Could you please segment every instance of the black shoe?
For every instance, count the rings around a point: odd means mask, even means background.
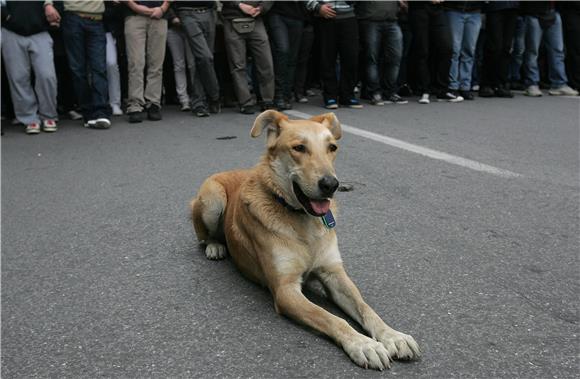
[[[459,91],[460,96],[464,98],[466,100],[474,100],[474,96],[472,92],[470,91]]]
[[[147,110],[147,118],[152,121],[157,121],[162,120],[162,115],[160,111],[160,107],[156,105],[152,104]]]
[[[491,87],[487,86],[483,86],[479,91],[479,97],[489,98],[495,96],[495,92],[494,91]]]
[[[244,106],[240,107],[240,113],[245,114],[246,114],[250,115],[255,113],[256,111],[256,109],[254,105],[246,105],[248,106]]]
[[[133,112],[129,112],[128,114],[129,118],[129,123],[140,123],[143,121],[144,117],[144,115],[142,111],[137,111]]]
[[[447,90],[449,91],[444,91],[437,94],[437,97],[439,101],[446,101],[454,103],[459,102],[463,102],[464,98],[458,94],[456,90]]]
[[[261,110],[262,112],[268,110],[275,110],[278,108],[273,104],[275,103],[269,102],[263,102],[261,106]]]
[[[502,98],[513,98],[514,96],[512,92],[504,86],[501,86],[495,90],[495,96]]]
[[[288,101],[284,100],[276,100],[274,104],[275,106],[279,111],[290,110],[292,109],[292,106]]]
[[[526,89],[524,85],[520,82],[512,82],[510,85],[510,89],[513,90],[520,91],[524,91]]]
[[[215,100],[213,100],[209,102],[209,112],[215,114],[217,114],[221,112],[221,105],[219,99]]]
[[[193,112],[197,117],[209,117],[210,115],[208,110],[203,106],[199,106],[194,109]]]

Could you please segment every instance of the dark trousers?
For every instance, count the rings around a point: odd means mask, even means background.
[[[518,13],[516,9],[505,10],[487,13],[486,20],[486,39],[484,49],[484,61],[483,66],[484,72],[482,85],[494,88],[508,84],[508,72],[511,55],[510,53],[515,32]]]
[[[289,100],[291,99],[298,54],[300,47],[301,37],[304,26],[304,21],[283,16],[275,13],[268,14],[267,20],[274,64],[275,80],[275,96],[276,100]]]
[[[312,49],[314,42],[314,29],[313,25],[309,24],[303,28],[296,66],[294,84],[294,93],[297,95],[305,95],[307,87],[307,80]]]
[[[563,31],[566,50],[566,60],[565,62],[569,85],[576,89],[580,89],[580,14],[569,11],[562,11],[561,15],[563,23]]]
[[[413,69],[415,76],[415,86],[420,93],[439,92],[447,90],[449,82],[449,73],[452,55],[452,42],[451,33],[445,12],[438,6],[429,5],[417,8],[410,4],[409,13],[409,21],[413,35],[413,39],[411,51],[411,61],[415,63]]]
[[[101,118],[109,118],[111,114],[109,103],[106,64],[106,37],[103,22],[82,18],[74,13],[65,12],[62,23],[62,34],[69,65],[72,75],[73,86],[85,121]],[[91,84],[89,84],[87,66],[90,72]]]
[[[354,99],[354,88],[356,84],[358,68],[358,23],[355,17],[343,19],[319,20],[317,25],[320,42],[320,73],[323,84],[323,94],[325,100],[332,99],[339,99],[341,103],[348,103],[350,99]],[[337,66],[336,64],[338,55],[340,58],[340,76],[337,75]]]

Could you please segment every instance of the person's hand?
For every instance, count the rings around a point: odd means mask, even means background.
[[[160,19],[162,18],[164,14],[162,9],[160,8],[162,7],[157,7],[152,9],[152,14],[151,12],[150,18],[155,19]]]
[[[242,3],[240,3],[239,6],[240,10],[242,10],[242,12],[252,17],[256,17],[260,12],[260,10],[248,4]]]
[[[331,19],[336,17],[336,13],[334,9],[328,4],[324,4],[320,7],[319,12],[320,16],[327,19]]]
[[[443,2],[445,0],[432,0],[431,3],[434,4],[439,4]]]
[[[59,13],[54,7],[52,4],[49,4],[44,7],[45,13],[46,18],[50,26],[58,26],[60,25],[61,17]]]
[[[175,25],[180,25],[181,23],[180,19],[178,17],[174,17],[171,21],[172,24]]]
[[[408,0],[399,0],[399,2],[400,6],[403,11],[407,11],[408,9]]]

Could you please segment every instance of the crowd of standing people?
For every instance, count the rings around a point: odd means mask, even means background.
[[[328,109],[364,107],[361,99],[376,107],[386,103],[405,104],[410,96],[417,95],[419,104],[428,104],[435,98],[440,101],[458,102],[483,97],[512,98],[514,90],[522,90],[525,96],[540,97],[544,87],[551,96],[577,96],[580,83],[580,1],[319,1],[137,1],[69,0],[21,1],[1,0],[2,33],[1,37],[3,90],[8,82],[9,92],[2,92],[2,116],[24,125],[27,134],[56,131],[59,118],[82,119],[86,128],[109,129],[112,117],[125,115],[130,123],[162,120],[162,105],[176,101],[182,110],[200,118],[220,113],[222,106],[237,106],[242,115],[268,109],[289,110],[296,103],[308,103],[312,88],[321,88],[323,106]]]

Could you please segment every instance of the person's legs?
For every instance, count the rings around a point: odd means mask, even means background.
[[[234,29],[230,20],[224,20],[224,32],[225,46],[232,79],[233,85],[240,108],[246,108],[252,104],[252,96],[248,84],[247,72],[246,45],[246,39],[235,30]]]
[[[538,52],[543,32],[541,28],[537,17],[531,16],[525,16],[524,20],[525,24],[525,44],[524,61],[525,85],[528,87],[533,85],[537,86],[540,80],[537,58],[538,60]]]
[[[120,110],[121,104],[121,99],[120,76],[117,58],[117,50],[116,41],[111,32],[106,32],[106,51],[107,73],[107,77],[109,89],[109,100],[111,107],[116,110]]]
[[[495,12],[489,12],[486,16],[486,39],[484,47],[484,65],[483,63],[484,73],[482,83],[482,87],[497,88],[499,85],[499,77],[498,73],[499,67],[499,59],[502,49],[503,17],[503,13],[499,11]]]
[[[510,60],[510,53],[515,32],[518,15],[516,9],[509,9],[511,10],[502,11],[502,32],[501,49],[499,53],[498,60],[497,79],[500,85],[507,89]]]
[[[22,124],[27,125],[40,122],[38,114],[38,103],[32,86],[31,65],[29,50],[30,42],[29,37],[21,36],[2,27],[2,54],[4,58],[4,64],[9,84],[16,119]]]
[[[91,90],[88,83],[87,64],[87,56],[85,42],[85,31],[82,18],[74,13],[64,12],[61,26],[64,45],[71,74],[71,81],[76,94],[77,100],[79,106],[85,122],[93,119],[91,104]]]
[[[371,21],[361,21],[359,24],[361,34],[364,47],[364,54],[366,59],[365,64],[366,80],[367,92],[371,99],[381,91],[380,84],[380,72],[379,65],[381,50],[381,41],[383,38],[381,31],[381,22]]]
[[[330,100],[338,101],[338,82],[336,70],[336,63],[338,51],[338,41],[336,22],[335,20],[330,20],[322,19],[318,21],[318,32],[320,43],[320,74],[323,85],[323,96],[325,101]]]
[[[137,15],[132,15],[125,18],[125,29],[124,29],[126,45],[128,68],[128,104],[127,113],[142,112],[145,106],[144,91],[144,86],[143,75],[146,63],[145,56],[147,40],[147,24],[150,20],[146,17]]]
[[[464,15],[464,19],[465,21],[460,55],[459,60],[459,90],[469,92],[471,89],[471,84],[472,72],[474,64],[474,60],[476,45],[481,26],[481,14],[477,12],[475,13],[469,13]]]
[[[169,28],[167,34],[167,43],[172,58],[173,64],[175,82],[176,86],[176,90],[179,101],[182,106],[189,104],[189,96],[187,91],[188,85],[186,69],[186,53],[184,40],[176,28]]]
[[[526,46],[526,26],[525,17],[521,16],[517,16],[515,30],[511,50],[509,69],[509,79],[512,83],[522,81],[522,76],[521,71],[524,59],[524,55]]]
[[[342,20],[337,20],[338,46],[340,57],[340,87],[339,98],[341,103],[346,104],[351,100],[355,99],[354,88],[357,82],[358,66],[358,60],[359,46],[358,23],[357,19],[354,17]]]
[[[572,11],[561,12],[563,24],[563,30],[565,39],[566,53],[566,62],[565,62],[569,84],[576,89],[580,89],[580,14],[575,13]]]
[[[409,23],[413,36],[411,44],[411,61],[414,62],[414,67],[415,86],[419,94],[429,93],[431,83],[430,78],[429,56],[430,40],[429,15],[426,9],[415,9],[411,7],[409,14]]]
[[[312,25],[306,25],[303,30],[301,37],[300,47],[297,62],[294,85],[294,91],[298,99],[299,98],[304,99],[306,88],[306,82],[308,74],[308,68],[310,60],[312,48],[314,43],[314,29]]]
[[[148,22],[147,29],[146,64],[147,69],[144,96],[147,108],[153,105],[161,107],[163,64],[165,57],[167,37],[167,20],[163,19],[157,20],[153,19]]]
[[[398,92],[397,81],[399,74],[400,67],[403,51],[403,36],[399,25],[395,22],[387,22],[385,26],[385,32],[383,49],[384,59],[384,71],[382,89],[387,99]]]
[[[565,59],[561,17],[559,13],[555,11],[555,23],[545,30],[543,34],[549,66],[549,79],[551,84],[551,88],[559,88],[567,84],[568,80],[565,67],[564,59]]]
[[[30,43],[29,49],[30,59],[35,78],[35,91],[38,104],[38,112],[41,119],[46,120],[58,120],[57,103],[57,81],[53,55],[53,42],[48,32],[42,32],[29,37]]]
[[[289,28],[283,16],[275,13],[267,15],[268,29],[269,33],[274,66],[275,78],[275,98],[278,103],[284,100],[288,85],[290,58],[290,39],[292,38],[289,34]]]
[[[430,8],[429,15],[429,28],[428,32],[431,39],[431,53],[430,61],[434,68],[433,89],[437,92],[445,92],[449,87],[449,77],[451,61],[453,53],[453,41],[450,26],[445,12],[438,7],[436,8]]]
[[[459,83],[460,76],[459,71],[460,61],[460,57],[462,50],[463,39],[464,35],[465,19],[463,12],[453,11],[447,11],[446,13],[452,37],[452,54],[449,72],[449,83],[448,88],[452,90],[459,90],[460,81]]]
[[[249,35],[247,40],[251,54],[254,59],[254,65],[258,79],[261,97],[264,103],[273,103],[275,93],[274,70],[273,61],[267,32],[263,20],[257,19],[254,31]]]
[[[92,86],[91,99],[92,119],[104,118],[110,118],[111,114],[111,109],[109,104],[106,59],[106,35],[103,23],[99,21],[86,20],[86,42],[87,61],[90,69]]]

